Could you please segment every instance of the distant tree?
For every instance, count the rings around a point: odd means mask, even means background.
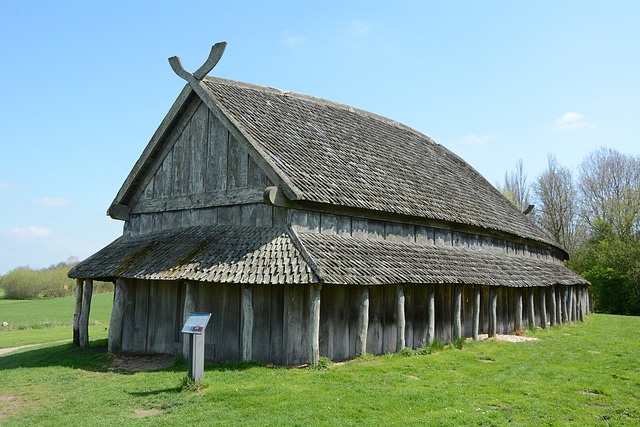
[[[636,156],[626,155],[612,149],[602,148],[588,155],[580,166],[578,184],[581,195],[581,216],[593,229],[597,223],[606,223],[611,224],[613,232],[624,239],[633,236],[637,236],[640,229],[640,158]]]
[[[524,171],[523,164],[523,160],[519,159],[516,164],[516,170],[510,173],[505,171],[504,186],[498,185],[498,189],[517,207],[522,211],[526,209],[529,205],[530,188],[527,179],[527,175]]]
[[[548,166],[532,185],[536,203],[536,218],[539,225],[553,237],[555,241],[570,253],[577,248],[579,239],[578,206],[577,192],[570,169],[559,165],[554,155],[548,154]]]

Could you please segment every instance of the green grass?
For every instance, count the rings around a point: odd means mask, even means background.
[[[10,425],[56,424],[111,425],[185,424],[334,425],[422,424],[431,425],[567,425],[637,425],[640,421],[640,342],[637,338],[640,318],[608,315],[591,315],[586,323],[530,333],[541,341],[517,343],[491,341],[468,345],[463,350],[447,349],[431,355],[389,355],[374,357],[368,355],[342,365],[329,365],[326,370],[274,368],[253,363],[234,363],[205,366],[204,388],[185,387],[186,366],[182,365],[160,371],[123,374],[108,370],[108,355],[80,350],[71,344],[52,344],[20,350],[0,357],[0,421]],[[134,417],[134,411],[156,409],[158,413],[147,417]],[[92,341],[92,345],[106,345],[106,341]]]
[[[72,338],[72,324],[75,307],[75,297],[64,297],[60,298],[44,298],[29,300],[12,300],[0,299],[0,325],[4,322],[10,323],[8,327],[0,327],[0,348],[5,348],[30,344],[55,341]],[[91,338],[97,339],[106,337],[107,333],[104,329],[108,326],[114,293],[101,293],[92,295],[89,333]]]

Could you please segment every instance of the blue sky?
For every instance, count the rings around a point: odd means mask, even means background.
[[[137,159],[185,83],[169,67],[167,58],[177,54],[188,71],[200,67],[214,42],[228,41],[227,51],[211,75],[300,92],[351,105],[398,121],[419,130],[462,157],[494,184],[522,158],[531,181],[542,172],[551,152],[561,164],[575,169],[587,154],[603,145],[630,154],[639,154],[640,71],[640,1],[409,1],[247,2],[237,1],[177,2],[124,2],[0,0],[0,128],[0,275],[18,266],[46,267],[74,256],[84,259],[120,235],[123,223],[108,218],[105,212]]]

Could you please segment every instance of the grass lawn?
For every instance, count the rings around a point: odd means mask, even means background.
[[[9,323],[8,327],[0,327],[0,349],[30,344],[56,341],[73,338],[72,324],[75,307],[75,296],[59,298],[45,298],[29,300],[18,300],[0,299],[0,325],[4,322]],[[105,338],[108,334],[105,330],[109,323],[110,315],[113,299],[113,292],[94,294],[92,297],[89,335],[91,339]]]
[[[589,316],[586,323],[530,333],[540,341],[517,343],[491,341],[470,344],[462,350],[447,349],[437,354],[421,356],[386,355],[377,357],[365,356],[350,362],[323,370],[268,367],[250,363],[233,363],[222,365],[206,365],[203,391],[180,390],[187,369],[184,365],[153,372],[118,373],[108,369],[108,355],[81,350],[68,343],[32,347],[0,356],[0,421],[9,425],[59,424],[106,425],[190,424],[329,425],[381,424],[474,425],[538,424],[545,425],[638,425],[640,419],[640,342],[637,338],[640,318],[597,314]],[[92,341],[93,345],[106,345],[105,340]]]

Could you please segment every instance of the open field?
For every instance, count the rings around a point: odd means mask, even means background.
[[[391,355],[376,357],[367,356],[327,369],[281,368],[242,363],[206,366],[204,391],[180,390],[188,368],[183,364],[153,372],[119,372],[110,368],[110,358],[106,354],[80,350],[69,343],[50,344],[22,349],[0,357],[0,422],[10,425],[57,424],[107,425],[186,424],[348,425],[401,424],[457,425],[556,424],[637,425],[640,421],[640,342],[637,338],[640,318],[597,314],[588,317],[586,323],[529,333],[540,340],[520,343],[490,341],[471,344],[462,350],[447,349],[437,354],[419,356]],[[91,339],[94,346],[105,346],[107,341]]]

